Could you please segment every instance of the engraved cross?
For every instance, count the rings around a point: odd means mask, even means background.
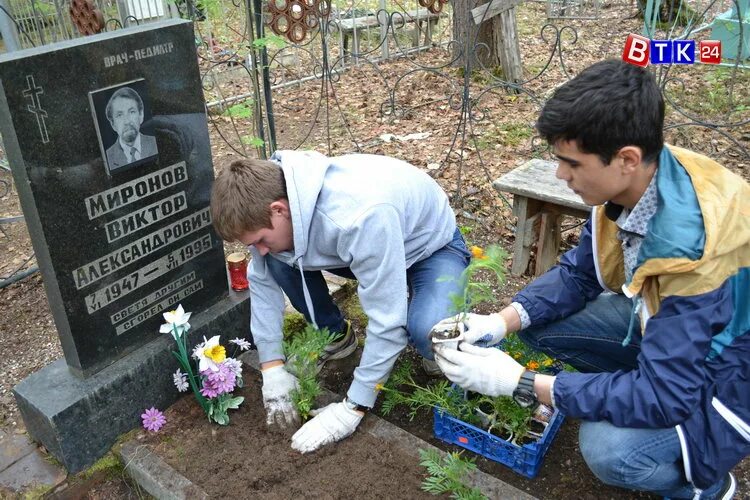
[[[42,143],[49,143],[49,137],[47,131],[45,119],[48,115],[46,110],[42,109],[39,96],[44,93],[43,87],[36,86],[32,75],[28,75],[26,77],[28,88],[23,91],[23,96],[28,98],[31,100],[31,104],[27,106],[27,110],[35,115],[39,128]]]

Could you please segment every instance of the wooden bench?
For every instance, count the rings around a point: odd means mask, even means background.
[[[394,28],[400,28],[406,24],[415,23],[415,28],[412,35],[413,46],[418,48],[420,35],[424,31],[424,45],[429,46],[432,41],[432,33],[436,28],[439,20],[443,13],[437,14],[433,13],[427,9],[419,9],[406,12],[395,12],[389,15],[382,11],[377,15],[370,15],[352,18],[343,18],[332,21],[340,30],[342,37],[344,53],[345,58],[351,53],[348,49],[349,39],[353,37],[353,53],[356,55],[360,54],[360,31],[388,25],[391,21]]]
[[[581,218],[588,218],[591,210],[563,181],[555,177],[557,163],[534,159],[511,171],[493,182],[493,187],[499,192],[513,193],[513,213],[517,218],[516,230],[511,271],[512,275],[520,275],[526,272],[529,264],[531,247],[536,243],[536,262],[533,276],[541,275],[556,263],[559,251],[561,235],[560,221],[563,214]]]

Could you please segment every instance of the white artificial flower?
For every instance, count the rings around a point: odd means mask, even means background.
[[[187,374],[183,373],[178,369],[173,375],[174,383],[179,392],[184,392],[188,390],[189,386],[187,379]]]
[[[216,335],[207,341],[204,336],[204,342],[196,347],[193,353],[193,357],[199,360],[199,373],[209,369],[215,372],[219,370],[218,364],[226,359],[226,351],[219,343],[220,336]]]
[[[251,348],[251,344],[247,340],[239,338],[234,338],[236,339],[231,339],[229,342],[234,344],[238,346],[241,350],[248,350]]]
[[[227,367],[233,372],[236,377],[241,377],[242,371],[242,363],[238,360],[234,358],[228,358],[222,363]]]
[[[163,314],[166,324],[161,325],[160,329],[160,333],[171,333],[176,340],[184,331],[190,328],[188,321],[191,315],[191,312],[186,313],[180,303],[176,310],[169,311]]]

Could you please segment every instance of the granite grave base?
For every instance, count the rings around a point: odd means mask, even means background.
[[[172,352],[176,347],[172,336],[155,331],[154,341],[138,349],[89,378],[81,379],[73,374],[62,358],[27,377],[14,388],[16,400],[29,434],[63,464],[69,473],[76,473],[91,465],[108,451],[120,435],[141,425],[140,416],[145,409],[153,407],[163,410],[176,401],[179,395],[173,383],[172,375],[179,366]],[[222,335],[222,344],[235,337],[246,338],[249,326],[249,292],[231,294],[203,312],[191,317],[188,345],[190,349],[205,336]]]

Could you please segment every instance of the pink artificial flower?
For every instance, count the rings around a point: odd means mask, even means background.
[[[220,394],[217,388],[212,384],[208,381],[204,381],[203,385],[200,391],[203,396],[209,399],[216,397]]]
[[[166,423],[166,419],[162,412],[153,407],[146,410],[141,416],[143,423],[143,427],[147,430],[152,432],[156,432]]]
[[[218,370],[214,371],[207,369],[200,373],[204,377],[201,392],[206,398],[212,398],[225,393],[231,393],[234,389],[236,380],[236,376],[232,364],[222,363],[217,365]]]

